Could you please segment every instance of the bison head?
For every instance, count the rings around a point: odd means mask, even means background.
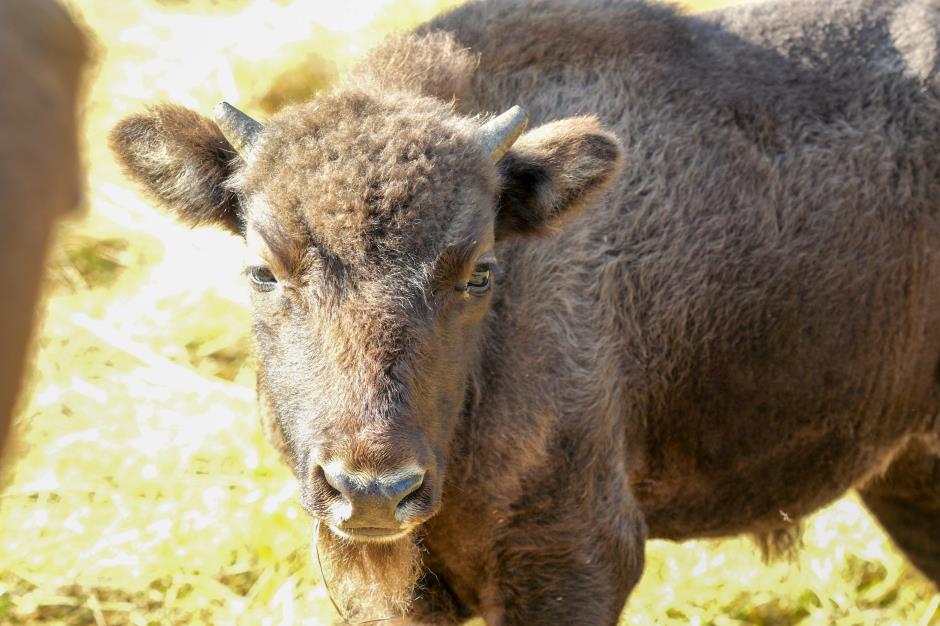
[[[551,123],[522,135],[526,117],[518,107],[487,123],[455,114],[453,106],[431,98],[345,89],[284,110],[263,126],[227,105],[219,105],[215,122],[177,106],[162,106],[124,120],[113,131],[111,144],[129,173],[188,224],[218,224],[244,237],[246,244],[245,276],[251,292],[259,364],[258,391],[275,439],[300,480],[303,506],[330,529],[331,541],[349,544],[398,544],[440,509],[447,459],[480,370],[482,352],[505,349],[488,339],[488,319],[500,285],[500,240],[545,232],[582,205],[614,175],[620,159],[619,143],[592,118],[571,118]]]

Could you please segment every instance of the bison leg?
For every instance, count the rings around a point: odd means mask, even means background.
[[[860,490],[863,501],[898,546],[918,569],[940,587],[940,455],[935,448],[931,449],[920,441],[909,447],[894,460],[884,475],[873,480]]]
[[[488,626],[531,626],[535,624],[552,624],[610,626],[617,624],[628,596],[641,576],[644,558],[645,524],[632,498],[621,485],[614,485],[610,492],[563,504],[535,498],[537,505],[509,524],[495,550],[496,562],[492,576],[481,592],[483,616]]]
[[[638,580],[642,570],[643,546],[634,544],[628,549],[629,557],[613,552],[607,556],[592,552],[589,556],[581,551],[583,546],[573,545],[560,536],[550,544],[545,545],[543,550],[533,550],[531,545],[521,549],[516,548],[499,579],[494,581],[489,593],[484,594],[483,616],[488,626],[530,626],[534,624],[554,624],[604,626],[616,626],[630,592]],[[610,545],[612,551],[622,546]]]

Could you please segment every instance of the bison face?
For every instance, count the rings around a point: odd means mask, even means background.
[[[271,120],[258,137],[241,148],[247,163],[228,185],[242,199],[247,253],[246,274],[252,289],[259,363],[259,393],[300,481],[304,506],[340,537],[372,542],[396,540],[433,515],[439,506],[446,455],[466,393],[482,321],[488,310],[498,270],[493,252],[495,169],[487,162],[474,124],[446,114],[436,101],[413,101],[405,108],[394,100],[347,93],[289,110]]]
[[[367,542],[397,541],[439,510],[448,455],[486,346],[487,320],[500,283],[498,240],[541,232],[581,206],[613,176],[619,164],[619,143],[590,117],[552,122],[520,137],[526,119],[516,109],[486,125],[455,114],[452,107],[430,98],[345,90],[282,111],[263,127],[232,108],[221,108],[217,124],[182,108],[167,106],[125,120],[112,133],[112,145],[130,173],[189,224],[218,222],[246,238],[246,281],[251,288],[259,362],[258,390],[272,436],[299,477],[304,506],[340,537]]]

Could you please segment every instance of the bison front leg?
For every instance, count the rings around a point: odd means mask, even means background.
[[[555,496],[527,508],[509,524],[496,547],[491,579],[481,595],[483,613],[487,626],[531,626],[535,624],[598,625],[616,625],[627,598],[642,573],[644,557],[645,525],[636,504],[625,490],[619,493],[600,493],[588,488],[570,502],[560,503]]]
[[[898,546],[903,551],[913,564],[940,588],[940,456],[935,449],[920,442],[913,444],[896,458],[883,476],[875,479],[860,490],[863,501]]]

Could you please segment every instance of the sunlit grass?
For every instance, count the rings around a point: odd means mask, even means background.
[[[264,441],[256,424],[246,294],[240,272],[241,245],[219,231],[188,231],[152,207],[120,176],[103,140],[113,122],[149,103],[168,99],[206,112],[222,97],[262,116],[331,82],[349,61],[390,30],[414,24],[459,0],[370,0],[345,3],[341,12],[324,11],[324,3],[299,0],[163,0],[75,0],[74,7],[98,35],[99,63],[87,111],[86,154],[90,168],[87,218],[62,226],[50,262],[48,294],[26,397],[17,417],[17,464],[7,472],[0,500],[0,624],[323,624],[335,618],[310,556],[310,521],[298,504],[296,483]],[[923,626],[940,622],[940,595],[899,556],[855,500],[846,498],[811,520],[799,562],[764,565],[750,542],[649,544],[647,572],[630,602],[625,624],[897,624]]]

